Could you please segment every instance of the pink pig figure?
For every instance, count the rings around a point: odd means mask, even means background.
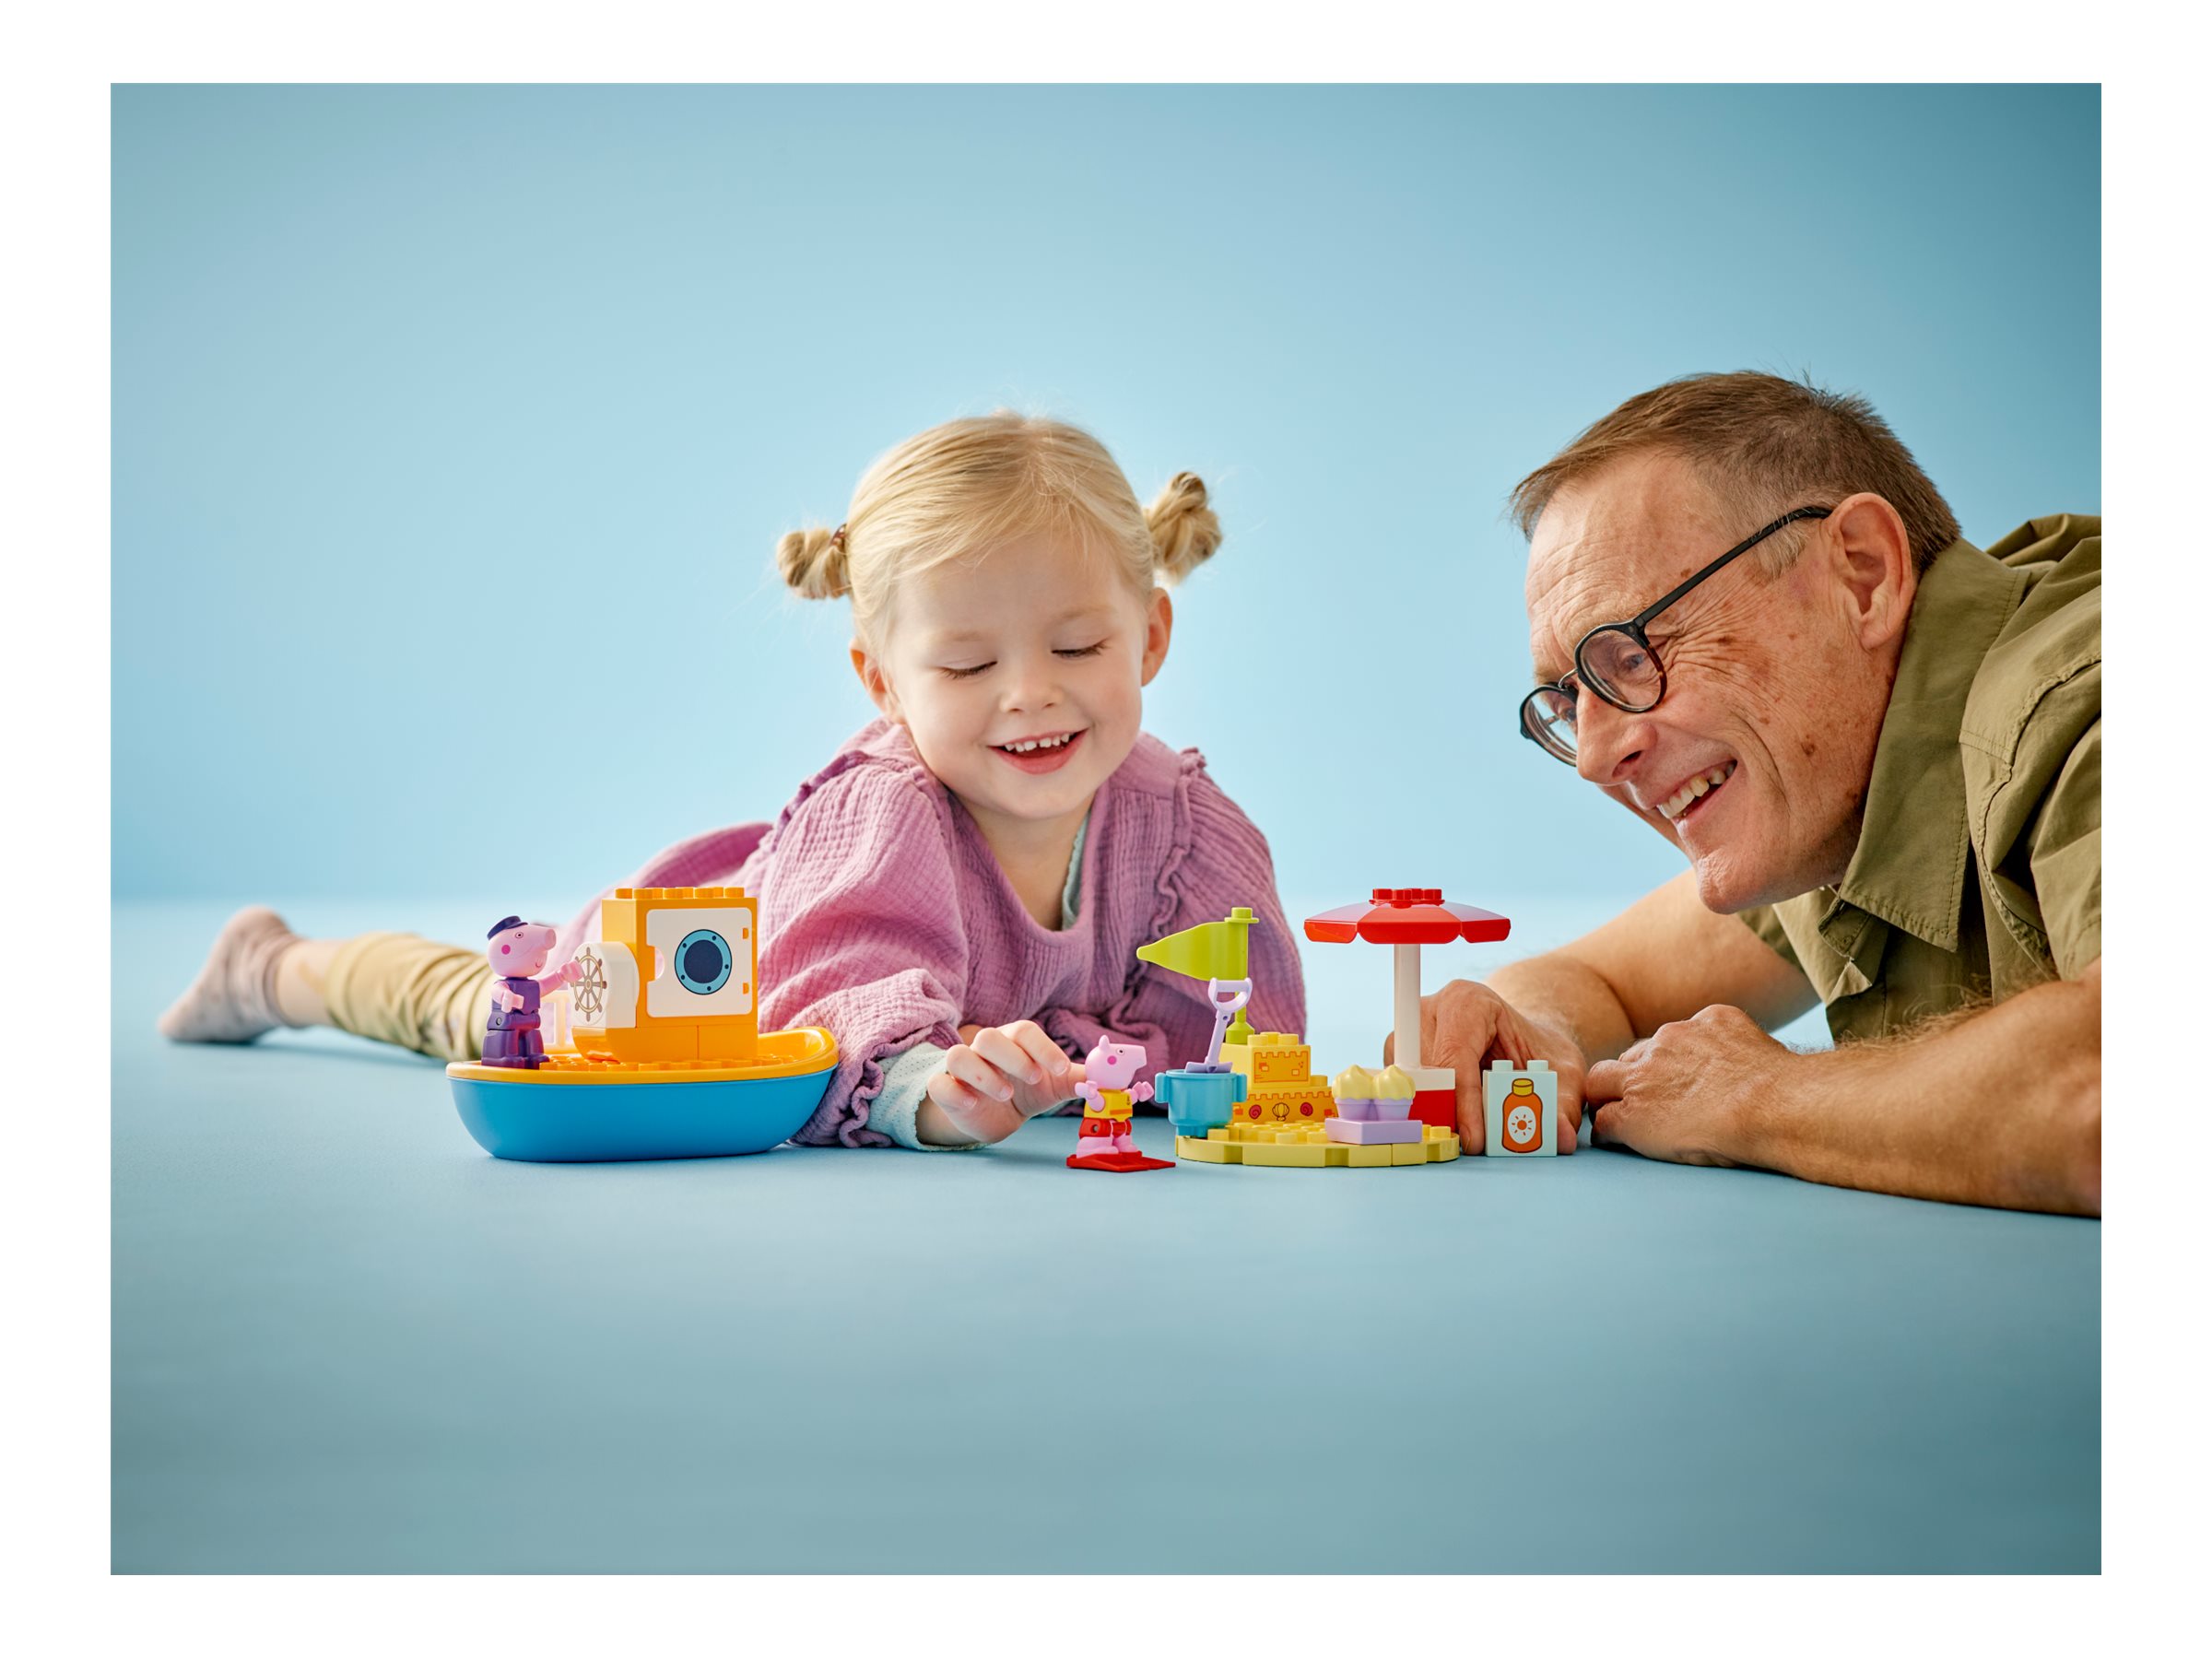
[[[1078,1134],[1078,1150],[1067,1159],[1068,1166],[1121,1171],[1171,1167],[1168,1162],[1148,1159],[1135,1149],[1130,1133],[1134,1104],[1153,1100],[1151,1084],[1134,1080],[1148,1056],[1141,1044],[1116,1042],[1102,1035],[1084,1061],[1085,1078],[1077,1088],[1086,1108]]]
[[[525,922],[511,915],[494,925],[488,935],[488,956],[496,974],[481,1062],[491,1066],[535,1069],[545,1062],[539,1011],[541,994],[548,989],[571,982],[582,971],[573,960],[550,976],[539,978],[557,939],[557,929],[548,924]]]

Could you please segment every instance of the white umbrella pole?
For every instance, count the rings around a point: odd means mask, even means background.
[[[1417,944],[1401,943],[1394,945],[1394,1064],[1410,1072],[1418,1072],[1422,1065],[1420,1037],[1420,947]]]

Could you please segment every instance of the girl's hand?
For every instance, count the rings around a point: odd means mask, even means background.
[[[1080,1063],[1072,1061],[1035,1022],[1025,1020],[997,1028],[962,1028],[963,1042],[947,1052],[941,1067],[929,1080],[925,1094],[957,1135],[971,1142],[991,1143],[1005,1139],[1030,1117],[1071,1099],[1084,1074]]]

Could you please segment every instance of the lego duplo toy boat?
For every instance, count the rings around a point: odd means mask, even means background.
[[[566,995],[566,1028],[540,1053],[448,1065],[447,1074],[461,1119],[475,1140],[494,1157],[528,1161],[569,1162],[716,1157],[768,1151],[798,1132],[818,1105],[840,1059],[835,1038],[821,1027],[768,1033],[759,1030],[757,901],[738,888],[619,888],[601,904],[602,939],[579,952],[554,1000]]]

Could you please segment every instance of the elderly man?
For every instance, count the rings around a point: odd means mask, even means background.
[[[1424,1053],[1459,1069],[1461,1134],[1481,1144],[1480,1065],[1488,1057],[1547,1058],[1560,1074],[1561,1145],[1571,1148],[1587,1109],[1594,1141],[1675,1161],[1763,1167],[1815,1181],[1957,1202],[2098,1214],[2100,1201],[2100,535],[2096,518],[2039,518],[1984,551],[1968,543],[1938,491],[1866,402],[1758,373],[1690,377],[1632,398],[1520,484],[1512,501],[1531,545],[1526,593],[1536,688],[1521,707],[1522,733],[1677,845],[1690,867],[1582,940],[1424,999]],[[1822,1002],[1837,1048],[1800,1054],[1764,1033]]]

